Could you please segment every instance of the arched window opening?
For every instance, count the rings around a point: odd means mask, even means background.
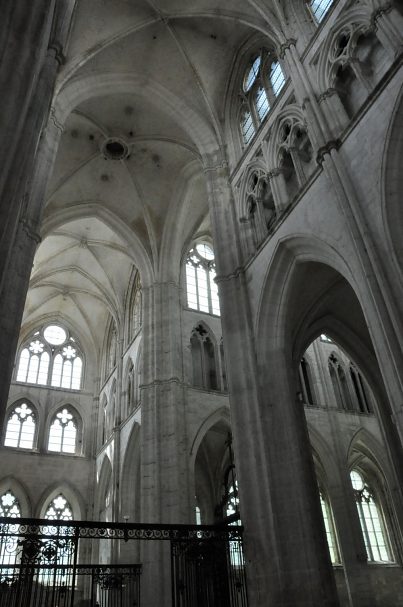
[[[206,243],[198,243],[188,253],[186,261],[186,279],[187,301],[189,308],[194,309],[211,314],[220,315],[220,310],[217,285],[214,280],[216,276],[214,252],[210,245]]]
[[[17,536],[8,535],[9,525],[5,525],[2,525],[2,532],[7,535],[7,541],[2,541],[0,551],[0,565],[2,565],[1,576],[3,582],[4,576],[13,575],[13,569],[4,569],[4,566],[11,566],[16,564],[19,545],[19,537]],[[21,509],[19,501],[15,495],[8,489],[0,498],[0,517],[17,518],[21,518]],[[13,530],[18,531],[13,524]]]
[[[247,107],[243,106],[241,113],[241,129],[243,141],[246,144],[248,144],[254,136],[256,132],[251,112]]]
[[[204,388],[203,375],[203,365],[202,346],[202,342],[199,338],[199,336],[195,334],[196,329],[192,334],[190,342],[192,361],[193,382],[193,386],[195,387]]]
[[[334,1],[335,0],[308,0],[307,4],[316,22],[319,23],[323,20],[325,16],[330,9]]]
[[[278,158],[279,168],[282,174],[283,187],[287,202],[291,202],[299,191],[305,184],[307,180],[316,168],[312,145],[304,123],[302,117],[290,115],[284,118],[281,122],[277,130],[277,135],[275,139]]]
[[[127,395],[127,414],[130,414],[134,406],[135,402],[135,387],[134,370],[134,366],[132,361],[130,361],[127,377],[127,389],[126,387]]]
[[[312,405],[314,404],[312,384],[311,374],[309,365],[304,357],[301,360],[299,371],[300,379],[300,383],[303,400],[304,403]]]
[[[5,440],[4,445],[8,447],[12,447],[24,449],[32,449],[34,441],[36,425],[36,419],[32,407],[28,404],[23,402],[14,407],[8,417]]]
[[[329,500],[325,492],[320,487],[320,500],[322,512],[326,534],[329,551],[330,556],[332,564],[339,564],[341,561],[337,538],[335,528],[333,516]]]
[[[105,360],[105,377],[108,377],[115,367],[117,360],[117,331],[115,323],[111,318],[106,345]]]
[[[73,514],[71,506],[63,494],[60,494],[56,497],[49,503],[45,512],[45,518],[51,520],[60,520],[69,521],[73,520]]]
[[[328,61],[329,85],[338,92],[341,101],[348,118],[352,118],[358,111],[375,86],[383,76],[390,65],[390,59],[384,37],[381,40],[365,21],[346,24],[338,31],[334,35],[327,59]]]
[[[289,151],[283,149],[280,155],[280,169],[282,173],[284,180],[288,202],[292,201],[294,197],[295,197],[299,190],[299,185],[297,176],[292,156]]]
[[[282,69],[280,63],[272,51],[263,48],[258,55],[252,56],[244,74],[240,93],[241,103],[240,125],[243,143],[246,145],[251,141],[260,125],[264,121],[268,114],[277,97],[280,93],[285,83],[285,77]]]
[[[353,409],[345,372],[341,365],[337,365],[337,370],[338,378],[341,390],[343,404],[343,408],[349,410]]]
[[[58,325],[49,324],[34,332],[24,345],[20,353],[16,377],[16,381],[75,390],[80,390],[83,367],[83,360],[77,340],[64,328]]]
[[[341,409],[351,410],[351,401],[344,371],[336,356],[332,353],[329,358],[328,365],[329,372],[333,387],[334,394],[336,402],[336,406]]]
[[[244,227],[248,252],[253,253],[266,237],[270,231],[276,220],[276,212],[272,190],[269,181],[267,173],[260,169],[256,169],[247,177],[244,194],[246,198],[246,217],[242,219]]]
[[[48,450],[61,453],[76,453],[77,427],[77,422],[73,414],[66,408],[64,408],[57,413],[52,422],[49,431]]]
[[[142,325],[142,293],[140,288],[136,293],[134,300],[133,307],[133,330],[132,335],[136,335],[140,329]]]
[[[277,97],[281,91],[285,83],[285,78],[284,73],[278,60],[274,60],[276,61],[269,62],[269,79],[273,93]]]
[[[358,370],[351,364],[350,367],[350,374],[352,381],[355,395],[358,406],[360,412],[365,413],[371,413],[371,411],[364,384],[362,377]]]
[[[139,272],[134,270],[135,274],[133,280],[130,284],[130,290],[128,294],[127,312],[128,316],[127,321],[127,343],[130,343],[140,331],[142,324],[142,287]]]
[[[201,323],[193,330],[190,341],[192,361],[193,379],[193,386],[210,390],[218,390],[216,351],[215,346],[206,328]]]
[[[296,168],[297,176],[301,186],[303,185],[316,168],[316,163],[311,142],[305,129],[301,128],[297,128],[294,130],[293,145],[293,149],[291,149],[291,155],[293,158],[294,164]],[[292,154],[294,149],[294,155]]]
[[[368,560],[374,562],[389,562],[393,561],[393,556],[387,530],[386,524],[379,501],[373,489],[367,482],[358,470],[353,469],[350,474],[352,484],[363,536],[366,548]]]
[[[105,401],[102,410],[102,421],[101,442],[102,446],[106,441],[108,435],[107,431],[108,417],[108,404],[106,400]]]
[[[199,506],[196,506],[195,509],[195,516],[197,526],[202,524],[201,515],[201,511]]]

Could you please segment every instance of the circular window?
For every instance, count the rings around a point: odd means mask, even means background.
[[[44,330],[43,334],[45,339],[49,344],[54,345],[60,345],[65,342],[67,338],[67,334],[65,330],[59,326],[55,325],[48,325]]]
[[[211,247],[205,243],[201,243],[201,244],[196,245],[196,249],[199,255],[205,259],[209,261],[214,259],[214,253]]]
[[[126,143],[122,139],[118,138],[110,138],[104,142],[102,147],[102,151],[106,159],[120,160],[126,158],[128,154],[128,147]]]

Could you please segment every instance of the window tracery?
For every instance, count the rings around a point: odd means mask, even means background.
[[[73,520],[73,513],[72,508],[70,504],[61,492],[58,496],[51,500],[47,507],[45,514],[45,518],[51,520],[62,520],[69,521]]]
[[[196,244],[189,252],[186,261],[186,280],[187,302],[189,308],[197,310],[211,314],[220,315],[220,309],[218,293],[218,289],[215,280],[216,274],[214,252],[211,246],[204,242]]]
[[[275,102],[285,83],[285,77],[281,66],[273,51],[262,49],[259,53],[252,56],[243,77],[242,86],[240,94],[241,100],[241,105],[240,124],[243,143],[248,144],[252,139],[260,125],[264,120],[269,112],[271,107]]]
[[[76,418],[70,411],[68,408],[64,408],[54,416],[49,430],[48,449],[50,451],[65,453],[76,453],[77,430],[78,426]]]
[[[207,329],[200,323],[192,332],[190,343],[192,360],[193,376],[193,385],[200,388],[218,390],[216,350],[214,342]]]
[[[244,194],[246,202],[246,216],[242,219],[245,224],[245,229],[249,231],[249,235],[252,252],[257,248],[267,235],[276,221],[276,211],[272,192],[267,173],[261,169],[255,169],[247,178]]]
[[[365,479],[363,475],[357,470],[353,469],[350,474],[351,480],[365,545],[367,553],[367,557],[369,561],[380,562],[389,562],[393,561],[393,557],[388,535],[386,524],[379,501],[374,490]]]
[[[0,498],[0,517],[19,518],[21,517],[21,508],[18,498],[8,489]],[[7,542],[1,542],[0,559],[0,565],[5,566],[11,566],[16,565],[18,545],[19,540],[18,536],[8,536]],[[8,570],[3,568],[1,572],[3,577],[8,574],[12,575],[12,569]],[[8,525],[4,525],[2,531],[7,534],[8,531]]]
[[[32,406],[26,402],[22,402],[13,408],[8,417],[4,445],[8,447],[12,447],[24,449],[32,449],[36,430],[36,417]]]
[[[77,340],[65,329],[58,325],[50,324],[42,327],[34,333],[25,343],[20,354],[16,380],[22,382],[76,390],[80,390],[83,367],[83,360]]]

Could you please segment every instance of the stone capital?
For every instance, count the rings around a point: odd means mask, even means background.
[[[340,140],[336,139],[335,140],[331,140],[329,141],[318,149],[316,157],[316,161],[319,166],[323,166],[324,157],[328,154],[330,154],[332,150],[338,150],[341,144]]]
[[[292,38],[289,38],[279,46],[279,58],[284,59],[286,51],[290,49],[292,46],[296,47],[296,39]]]

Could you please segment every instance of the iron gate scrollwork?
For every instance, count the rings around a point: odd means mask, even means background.
[[[247,592],[244,560],[242,548],[242,529],[240,526],[213,531],[198,530],[188,534],[185,538],[172,539],[171,544],[172,602],[173,607],[247,607]]]
[[[238,525],[158,525],[68,521],[1,517],[0,522],[0,607],[140,607],[140,584],[141,564],[92,564],[90,554],[100,554],[96,542],[110,540],[117,550],[109,552],[110,557],[118,552],[119,542],[126,543],[133,540],[170,542],[171,549],[172,607],[247,607],[247,597],[245,571],[242,547],[242,527]]]

